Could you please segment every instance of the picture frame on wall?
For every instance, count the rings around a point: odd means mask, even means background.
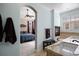
[[[55,26],[55,36],[60,36],[60,26]]]
[[[50,28],[46,28],[45,31],[45,37],[47,40],[50,36]]]

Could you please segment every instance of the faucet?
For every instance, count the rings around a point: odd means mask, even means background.
[[[72,42],[77,41],[75,42],[79,43],[79,41],[77,40],[72,40]]]

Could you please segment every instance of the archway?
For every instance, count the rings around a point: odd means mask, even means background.
[[[23,45],[26,46],[27,42],[32,42],[32,43],[30,43],[29,47],[26,47],[26,50],[27,50],[27,48],[29,48],[31,44],[32,44],[33,47],[33,44],[34,44],[34,51],[37,48],[37,13],[36,10],[30,6],[21,7],[21,10],[20,10],[20,19],[21,19],[20,28],[21,28],[21,31],[20,31],[20,43]],[[25,55],[29,54],[27,52],[25,52],[26,54]],[[28,49],[29,51],[30,49]],[[33,50],[32,48],[31,49]],[[25,49],[25,48],[24,48]],[[32,51],[31,51],[32,52]],[[21,54],[22,55],[22,54]],[[24,55],[24,54],[23,55]]]

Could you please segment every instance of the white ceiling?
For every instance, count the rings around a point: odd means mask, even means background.
[[[59,13],[63,12],[74,9],[79,7],[79,3],[42,3],[39,5],[42,5],[46,7],[50,10],[54,9],[58,11]]]

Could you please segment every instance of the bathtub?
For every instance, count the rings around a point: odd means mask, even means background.
[[[50,56],[79,56],[79,54],[77,53],[79,50],[77,48],[78,46],[79,45],[75,44],[64,42],[58,42],[54,44],[46,47],[47,55]],[[76,50],[77,49],[77,52]],[[76,51],[76,52],[75,53],[75,51]]]
[[[58,42],[47,47],[46,46],[46,50],[49,57],[50,55],[52,56],[56,55],[54,56],[61,56],[59,55],[66,56],[79,56],[79,43],[75,42],[71,42],[74,40],[79,40],[79,37],[77,36],[72,36],[68,38],[63,40],[64,41],[58,41]]]
[[[76,41],[79,41],[79,36],[71,36],[67,38],[62,41],[65,42],[75,44],[79,45],[79,42]],[[73,41],[74,39],[74,43]]]
[[[73,36],[69,37],[63,40],[62,42],[63,42],[61,46],[63,47],[61,47],[63,51],[72,53],[72,55],[78,55],[79,57],[79,41],[78,43],[79,39],[79,36]]]

